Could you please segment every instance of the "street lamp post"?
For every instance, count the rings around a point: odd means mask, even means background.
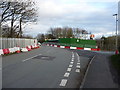
[[[118,40],[117,31],[118,25],[117,27],[118,18],[118,14],[114,14],[112,15],[116,17],[116,53],[118,53]]]

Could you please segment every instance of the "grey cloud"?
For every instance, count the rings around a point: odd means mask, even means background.
[[[115,20],[113,16],[112,18],[112,14],[115,12],[117,12],[117,7],[113,7],[113,5],[118,5],[115,3],[105,3],[99,4],[99,6],[93,4],[95,3],[90,4],[86,3],[82,4],[84,6],[81,6],[81,3],[71,3],[67,5],[65,3],[69,2],[68,1],[64,3],[64,1],[62,0],[58,2],[60,3],[57,7],[56,2],[57,4],[59,3],[55,0],[45,0],[46,3],[45,3],[42,1],[41,0],[41,4],[44,3],[42,6],[43,7],[39,9],[39,13],[38,24],[36,25],[30,25],[36,30],[31,29],[31,30],[28,28],[31,32],[31,33],[34,32],[34,34],[38,34],[39,32],[43,32],[45,33],[50,27],[65,26],[78,27],[86,29],[91,32],[96,34],[99,33],[100,34],[104,33],[113,32],[115,23]],[[48,5],[50,4],[54,6],[49,7],[45,6]],[[78,0],[74,0],[76,1]],[[51,1],[53,2],[50,2]],[[101,5],[103,6],[100,6]],[[46,7],[48,8],[45,8]]]

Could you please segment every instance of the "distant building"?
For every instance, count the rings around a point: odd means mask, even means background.
[[[118,33],[120,36],[120,0],[118,3]]]

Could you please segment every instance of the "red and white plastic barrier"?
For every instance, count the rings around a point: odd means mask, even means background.
[[[9,48],[10,53],[14,53],[15,51],[15,49],[13,48]]]
[[[78,49],[75,47],[70,47],[70,49]]]
[[[60,48],[65,48],[65,46],[60,46]]]
[[[64,46],[57,45],[49,44],[45,44],[48,46],[52,46],[61,48],[74,49],[82,50],[95,51],[100,51],[100,49],[98,48],[88,48],[76,47]]]
[[[0,55],[11,54],[9,53],[14,53],[27,52],[33,50],[31,49],[39,48],[41,46],[34,44],[36,45],[30,45],[32,46],[28,45],[28,46],[24,48],[16,47],[4,49],[0,49]]]
[[[54,47],[57,47],[57,45],[54,45]]]
[[[9,54],[10,53],[9,49],[3,49],[3,53],[5,54]]]
[[[31,45],[31,49],[35,49],[41,47],[37,44],[33,45]]]
[[[20,47],[14,47],[15,52],[20,53]]]
[[[26,48],[21,48],[21,51],[24,52],[28,52],[28,49]]]
[[[0,55],[3,55],[4,54],[2,49],[0,49]]]
[[[31,51],[31,46],[27,46],[26,49],[29,51]]]
[[[34,45],[29,46],[31,45],[29,45],[25,48],[21,48],[22,53],[23,52],[32,51],[30,50],[38,48],[40,47],[36,44]]]

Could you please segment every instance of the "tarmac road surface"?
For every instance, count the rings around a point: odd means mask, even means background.
[[[81,55],[75,51],[71,50],[63,49],[52,47],[42,46],[41,48],[33,50],[29,52],[17,54],[15,54],[7,56],[3,56],[2,61],[3,61],[2,68],[2,87],[5,88],[79,88],[80,84],[82,80],[83,75],[82,73],[86,67],[92,56],[94,56],[95,55],[90,55],[90,57],[87,57],[83,55]],[[83,50],[82,52],[84,52]]]

